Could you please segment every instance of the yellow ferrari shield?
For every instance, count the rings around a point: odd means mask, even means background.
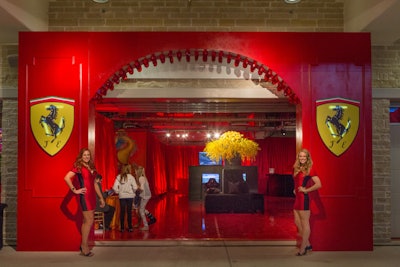
[[[43,150],[50,155],[53,156],[59,152],[64,147],[71,135],[74,124],[74,109],[75,101],[70,99],[55,97],[47,97],[30,100],[30,122],[32,131],[36,141]]]
[[[359,126],[359,102],[338,98],[334,99],[322,100],[317,101],[316,110],[316,117],[318,132],[323,142],[330,151],[337,156],[339,156],[345,152],[352,144],[357,134]]]

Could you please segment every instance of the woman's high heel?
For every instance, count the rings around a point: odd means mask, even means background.
[[[298,256],[303,256],[307,254],[307,250],[305,250],[305,251],[301,253],[302,252],[299,252],[295,255]]]
[[[89,252],[85,254],[83,251],[82,247],[80,247],[80,255],[88,257],[90,257],[94,256],[94,252],[93,254],[90,250]]]
[[[305,251],[312,251],[313,247],[312,249],[312,245],[308,245],[310,246],[306,246]]]

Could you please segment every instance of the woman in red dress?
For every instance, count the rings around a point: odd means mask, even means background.
[[[294,218],[297,228],[299,237],[302,238],[297,256],[302,256],[312,249],[309,239],[311,231],[310,226],[310,203],[313,197],[313,191],[318,190],[321,186],[321,182],[317,174],[313,168],[313,162],[309,151],[305,149],[301,149],[297,156],[294,166],[294,189],[293,191],[295,195],[294,212]]]
[[[90,250],[88,242],[90,230],[94,221],[94,211],[96,207],[96,193],[99,198],[101,208],[105,206],[105,202],[100,190],[96,183],[96,177],[97,173],[93,161],[91,157],[91,153],[88,149],[84,148],[79,153],[71,170],[66,175],[64,178],[68,186],[73,193],[79,195],[79,201],[83,215],[83,222],[81,228],[82,239],[80,249],[81,255],[89,257],[95,255]],[[73,181],[74,177],[78,178],[79,188],[75,188]]]

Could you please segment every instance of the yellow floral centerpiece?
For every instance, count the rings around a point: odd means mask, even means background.
[[[249,139],[243,137],[243,134],[235,131],[227,131],[221,135],[218,139],[206,143],[204,150],[209,158],[215,161],[219,161],[221,159],[229,161],[229,162],[236,158],[240,157],[242,161],[245,160],[254,160],[257,154],[260,149],[257,143]]]

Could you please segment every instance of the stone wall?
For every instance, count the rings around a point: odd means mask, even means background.
[[[4,211],[4,216],[3,221],[5,229],[3,234],[8,245],[16,245],[17,221],[17,183],[18,167],[17,169],[18,157],[17,153],[18,147],[18,127],[17,123],[18,119],[18,103],[17,99],[2,99],[3,113],[2,120],[3,144],[2,149],[1,172],[1,182],[2,186],[1,203],[5,203],[9,206]]]
[[[372,47],[372,84],[373,88],[400,88],[400,40],[399,40],[390,46],[376,46]]]
[[[17,199],[17,145],[18,127],[17,123],[18,119],[17,112],[18,111],[17,98],[18,70],[15,56],[18,54],[18,45],[5,45],[0,47],[0,74],[1,80],[0,84],[1,100],[1,118],[2,138],[2,150],[1,157],[0,180],[1,187],[0,200],[1,203],[5,203],[9,206],[3,210],[3,220],[4,226],[3,238],[6,239],[8,244],[12,245],[16,244]]]
[[[373,127],[372,141],[373,159],[373,218],[374,243],[387,243],[391,241],[391,185],[390,162],[390,136],[389,111],[390,101],[386,99],[377,99],[373,101],[372,113],[373,115],[372,121]]]
[[[135,1],[127,0],[112,0],[105,4],[97,4],[91,1],[56,0],[50,3],[49,12],[49,31],[237,31],[246,31],[255,32],[259,31],[324,32],[343,32],[344,8],[343,1],[336,0],[303,0],[301,5],[292,5],[284,3],[283,0],[201,0],[139,0]]]

